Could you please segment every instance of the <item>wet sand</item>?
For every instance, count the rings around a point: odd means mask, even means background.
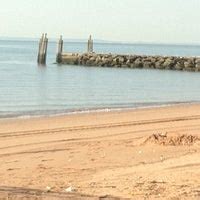
[[[5,187],[16,187],[46,191],[48,187],[51,192],[66,193],[66,189],[72,185],[77,193],[98,196],[109,195],[133,199],[143,199],[147,198],[152,199],[200,199],[200,142],[197,137],[200,137],[200,105],[180,105],[168,107],[141,109],[136,110],[102,113],[78,114],[73,115],[41,118],[0,120],[0,196],[3,187],[5,192]],[[154,134],[158,134],[165,139],[166,132],[170,138],[186,135],[193,135],[197,140],[181,144],[176,141],[173,143],[163,143],[156,140],[156,136],[148,140],[148,138]]]

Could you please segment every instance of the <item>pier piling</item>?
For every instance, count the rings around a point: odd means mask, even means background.
[[[42,36],[39,43],[38,59],[37,60],[38,64],[43,65],[47,64],[46,63],[47,49],[48,45],[48,41],[47,34],[42,34]]]
[[[93,43],[92,36],[90,34],[88,41],[88,47],[87,52],[89,53],[93,53]]]
[[[58,48],[57,52],[56,61],[57,63],[61,63],[62,62],[62,58],[63,46],[63,40],[61,35],[60,38],[58,42]]]

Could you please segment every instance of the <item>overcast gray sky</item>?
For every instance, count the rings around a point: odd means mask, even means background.
[[[47,32],[49,36],[53,38],[58,37],[61,33],[66,38],[72,38],[76,39],[87,38],[90,33],[95,37],[93,38],[108,40],[119,41],[142,42],[171,43],[200,43],[200,0],[0,0],[0,37],[39,37],[42,32]]]

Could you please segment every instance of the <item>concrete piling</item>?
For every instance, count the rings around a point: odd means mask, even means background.
[[[89,53],[93,53],[93,43],[92,36],[90,34],[88,41],[88,47],[87,52]]]
[[[60,38],[58,42],[58,48],[57,52],[56,61],[57,63],[61,63],[62,62],[62,58],[63,46],[63,40],[61,35]]]
[[[42,34],[42,36],[39,43],[38,58],[37,60],[38,64],[43,65],[47,64],[46,63],[47,49],[48,45],[48,41],[47,34]]]
[[[41,36],[39,43],[38,57],[37,61],[39,65],[41,58],[41,51],[43,42],[44,34],[42,34],[42,38]]]

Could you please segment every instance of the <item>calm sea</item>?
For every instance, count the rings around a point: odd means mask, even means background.
[[[0,40],[0,118],[15,117],[22,117],[46,115],[60,114],[79,111],[98,110],[105,110],[115,108],[130,108],[162,105],[178,103],[193,102],[200,102],[200,73],[138,69],[125,69],[105,68],[72,66],[59,66],[55,64],[56,42],[50,42],[48,49],[47,67],[38,67],[36,61],[37,57],[38,45],[38,41],[10,41]],[[107,44],[99,43],[94,46],[95,52],[106,53],[137,54],[160,55],[200,56],[200,46],[157,45],[131,44]],[[72,43],[69,42],[65,44],[65,51],[72,52],[84,52],[86,48],[86,43]]]

